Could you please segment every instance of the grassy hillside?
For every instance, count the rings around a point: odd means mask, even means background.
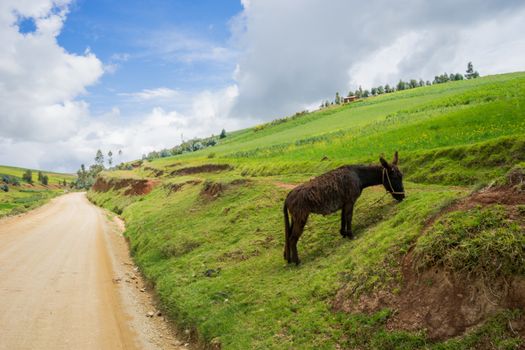
[[[29,184],[21,179],[26,169],[14,167],[4,166],[0,166],[0,186],[7,186],[8,192],[0,189],[0,217],[15,214],[21,213],[41,205],[51,198],[63,192],[65,188],[61,185],[64,180],[68,183],[74,179],[74,175],[70,174],[65,174],[42,171],[49,179],[48,185],[43,185],[38,182],[38,170],[32,170],[33,184]],[[4,180],[8,179],[7,184]]]
[[[202,344],[227,349],[341,349],[430,349],[517,348],[523,341],[523,311],[519,296],[525,258],[523,235],[525,199],[519,183],[525,171],[525,73],[515,73],[412,89],[372,98],[231,133],[221,144],[201,151],[144,163],[133,170],[102,173],[89,196],[92,201],[122,215],[125,220],[132,253],[143,273],[151,280],[167,313],[181,329],[188,329]],[[282,203],[292,185],[343,164],[376,162],[379,154],[391,155],[395,149],[400,151],[400,165],[405,174],[406,200],[398,204],[379,187],[364,190],[353,215],[356,240],[343,240],[339,234],[339,212],[325,217],[312,214],[299,244],[301,266],[288,266],[283,259],[283,233]],[[471,303],[481,311],[471,311],[462,294],[475,297],[488,288],[485,276],[491,276],[490,291],[499,296],[490,304]],[[425,297],[408,302],[405,296],[413,297],[422,289],[435,296],[435,304],[427,305]],[[452,297],[457,312],[441,314],[434,310],[443,310]],[[472,191],[490,184],[490,189],[471,195]],[[506,295],[499,288],[502,277],[507,284]],[[429,317],[410,319],[425,309]],[[448,283],[438,283],[437,275]],[[436,322],[432,315],[444,317]],[[443,291],[439,286],[454,286]],[[468,288],[479,285],[477,292]]]

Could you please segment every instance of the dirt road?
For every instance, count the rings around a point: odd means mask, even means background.
[[[115,223],[109,220],[104,212],[90,203],[82,193],[73,193],[56,198],[48,204],[23,216],[8,218],[0,221],[0,349],[173,349],[182,348],[154,308],[153,304],[140,279],[134,271],[123,240]],[[152,318],[146,314],[150,311],[156,313]]]

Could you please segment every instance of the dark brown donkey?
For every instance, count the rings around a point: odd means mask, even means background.
[[[405,198],[404,189],[402,181],[402,174],[398,168],[398,153],[396,151],[391,165],[382,157],[380,158],[381,166],[348,165],[337,168],[298,186],[289,192],[284,204],[285,240],[284,258],[289,263],[293,262],[299,264],[297,249],[297,243],[303,231],[310,213],[326,215],[341,209],[341,227],[340,232],[343,237],[353,238],[351,226],[354,205],[364,188],[371,186],[383,184],[385,188],[396,200],[401,201]],[[290,225],[288,211],[293,219]]]

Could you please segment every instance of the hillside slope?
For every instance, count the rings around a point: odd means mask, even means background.
[[[132,170],[102,173],[88,197],[94,202],[118,213],[125,219],[132,253],[143,273],[152,281],[168,316],[200,342],[214,348],[237,349],[299,348],[448,349],[496,348],[514,349],[524,342],[525,326],[523,318],[525,249],[524,230],[525,196],[523,192],[525,152],[525,73],[514,73],[415,89],[372,98],[232,133],[215,147],[175,157],[145,161]],[[312,215],[298,246],[303,263],[299,267],[286,265],[282,255],[284,232],[281,203],[294,184],[343,164],[377,162],[379,153],[392,154],[394,150],[400,150],[400,165],[405,174],[406,200],[398,204],[378,186],[364,191],[356,206],[354,217],[355,240],[343,240],[339,234],[339,214],[324,216]]]
[[[63,186],[63,181],[69,182],[75,179],[74,174],[66,174],[43,171],[43,173],[49,177],[48,185],[44,185],[38,181],[38,170],[32,170],[32,176],[33,182],[31,185],[22,179],[24,173],[27,169],[0,165],[0,217],[8,215],[18,214],[34,208],[43,204],[52,197],[62,193],[67,186]]]

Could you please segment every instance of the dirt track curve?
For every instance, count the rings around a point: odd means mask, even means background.
[[[56,198],[46,205],[25,215],[0,220],[0,349],[178,349],[180,344],[173,336],[161,316],[148,317],[147,312],[155,310],[149,294],[144,292],[142,281],[135,274],[123,240],[115,222],[110,221],[102,210],[92,205],[82,193],[73,193]]]

